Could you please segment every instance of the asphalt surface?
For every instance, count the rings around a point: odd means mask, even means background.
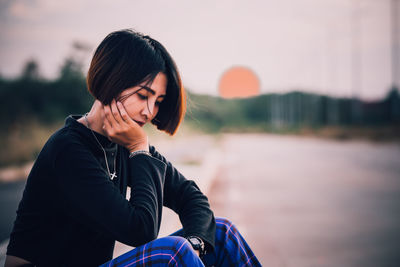
[[[194,171],[184,170],[188,177],[199,175],[199,170],[217,169],[215,177],[206,191],[216,216],[228,217],[235,223],[254,251],[263,266],[287,266],[306,267],[319,266],[323,267],[338,266],[398,266],[400,257],[400,144],[375,144],[357,141],[340,142],[308,138],[265,135],[236,135],[232,134],[219,137],[220,158],[204,156],[216,165],[211,168],[206,164],[193,165],[193,162],[201,162],[203,157],[197,158],[193,155],[185,155],[187,149],[178,150],[182,152],[177,158],[190,159],[188,165]],[[22,195],[25,181],[0,184],[0,237],[2,241],[8,237],[16,214],[15,212]],[[207,146],[216,147],[214,143],[206,142],[190,143],[191,151],[196,151],[195,155],[201,155]],[[178,226],[167,223],[172,229],[166,229],[166,234]],[[167,157],[174,158],[173,154]]]
[[[13,223],[16,217],[16,212],[19,202],[22,197],[23,191],[25,186],[26,180],[22,180],[18,181],[5,183],[0,183],[0,209],[1,213],[0,220],[0,243],[1,243],[8,238],[10,234],[12,229]]]
[[[244,236],[263,266],[336,266],[399,266],[400,254],[400,144],[374,144],[363,142],[339,142],[297,137],[286,137],[267,135],[225,135],[222,141],[223,158],[216,178],[209,194],[211,205],[216,215],[226,217],[232,220]]]

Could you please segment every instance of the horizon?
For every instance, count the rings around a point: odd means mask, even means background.
[[[282,93],[298,90],[337,97],[355,97],[367,100],[381,99],[387,95],[393,83],[399,84],[399,74],[393,79],[391,60],[398,61],[391,53],[392,44],[391,40],[390,9],[391,0],[380,1],[370,0],[339,0],[257,1],[250,3],[224,0],[217,3],[209,1],[187,3],[179,0],[167,2],[157,1],[149,3],[124,1],[115,2],[99,1],[94,6],[90,0],[81,1],[18,0],[0,2],[0,74],[4,77],[17,77],[28,60],[34,59],[38,62],[41,74],[48,79],[55,78],[63,62],[73,51],[73,43],[78,42],[91,48],[81,56],[84,63],[83,73],[87,71],[90,59],[94,49],[109,32],[124,28],[133,28],[158,40],[168,49],[180,69],[184,86],[199,94],[218,95],[218,84],[224,72],[235,66],[244,66],[254,71],[260,82],[260,93]],[[400,41],[396,40],[393,45],[398,48]]]

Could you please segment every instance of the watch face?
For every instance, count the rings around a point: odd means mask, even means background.
[[[205,247],[204,243],[199,237],[191,236],[192,237],[188,237],[187,239],[192,246],[194,250],[195,250],[199,251],[200,255],[200,257],[204,256],[205,252]]]
[[[189,239],[191,244],[194,245],[199,246],[200,245],[200,241],[196,238],[191,238]]]

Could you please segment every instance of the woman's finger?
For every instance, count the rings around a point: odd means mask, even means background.
[[[122,103],[118,101],[117,104],[117,108],[118,106],[119,111],[124,122],[127,122],[125,123],[129,124],[133,121],[132,120],[129,116]]]
[[[112,114],[111,108],[107,105],[103,105],[104,112],[105,116],[105,120],[109,120],[108,121],[111,127],[114,127],[117,123],[114,118]]]
[[[108,132],[111,128],[111,126],[107,119],[105,120],[104,120],[102,128],[108,133]]]
[[[123,118],[122,118],[115,99],[113,99],[110,105],[110,106],[112,113],[113,116],[116,122],[119,124],[123,123]]]
[[[113,133],[113,129],[111,125],[108,120],[109,119],[105,119],[103,123],[103,126],[102,127],[105,132],[106,133],[109,140],[112,141],[111,139],[111,135],[115,134]]]

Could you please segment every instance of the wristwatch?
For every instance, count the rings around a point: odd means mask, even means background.
[[[193,249],[199,251],[200,257],[204,256],[205,254],[205,247],[204,243],[202,239],[196,236],[188,236],[186,238],[191,245],[192,245]]]

